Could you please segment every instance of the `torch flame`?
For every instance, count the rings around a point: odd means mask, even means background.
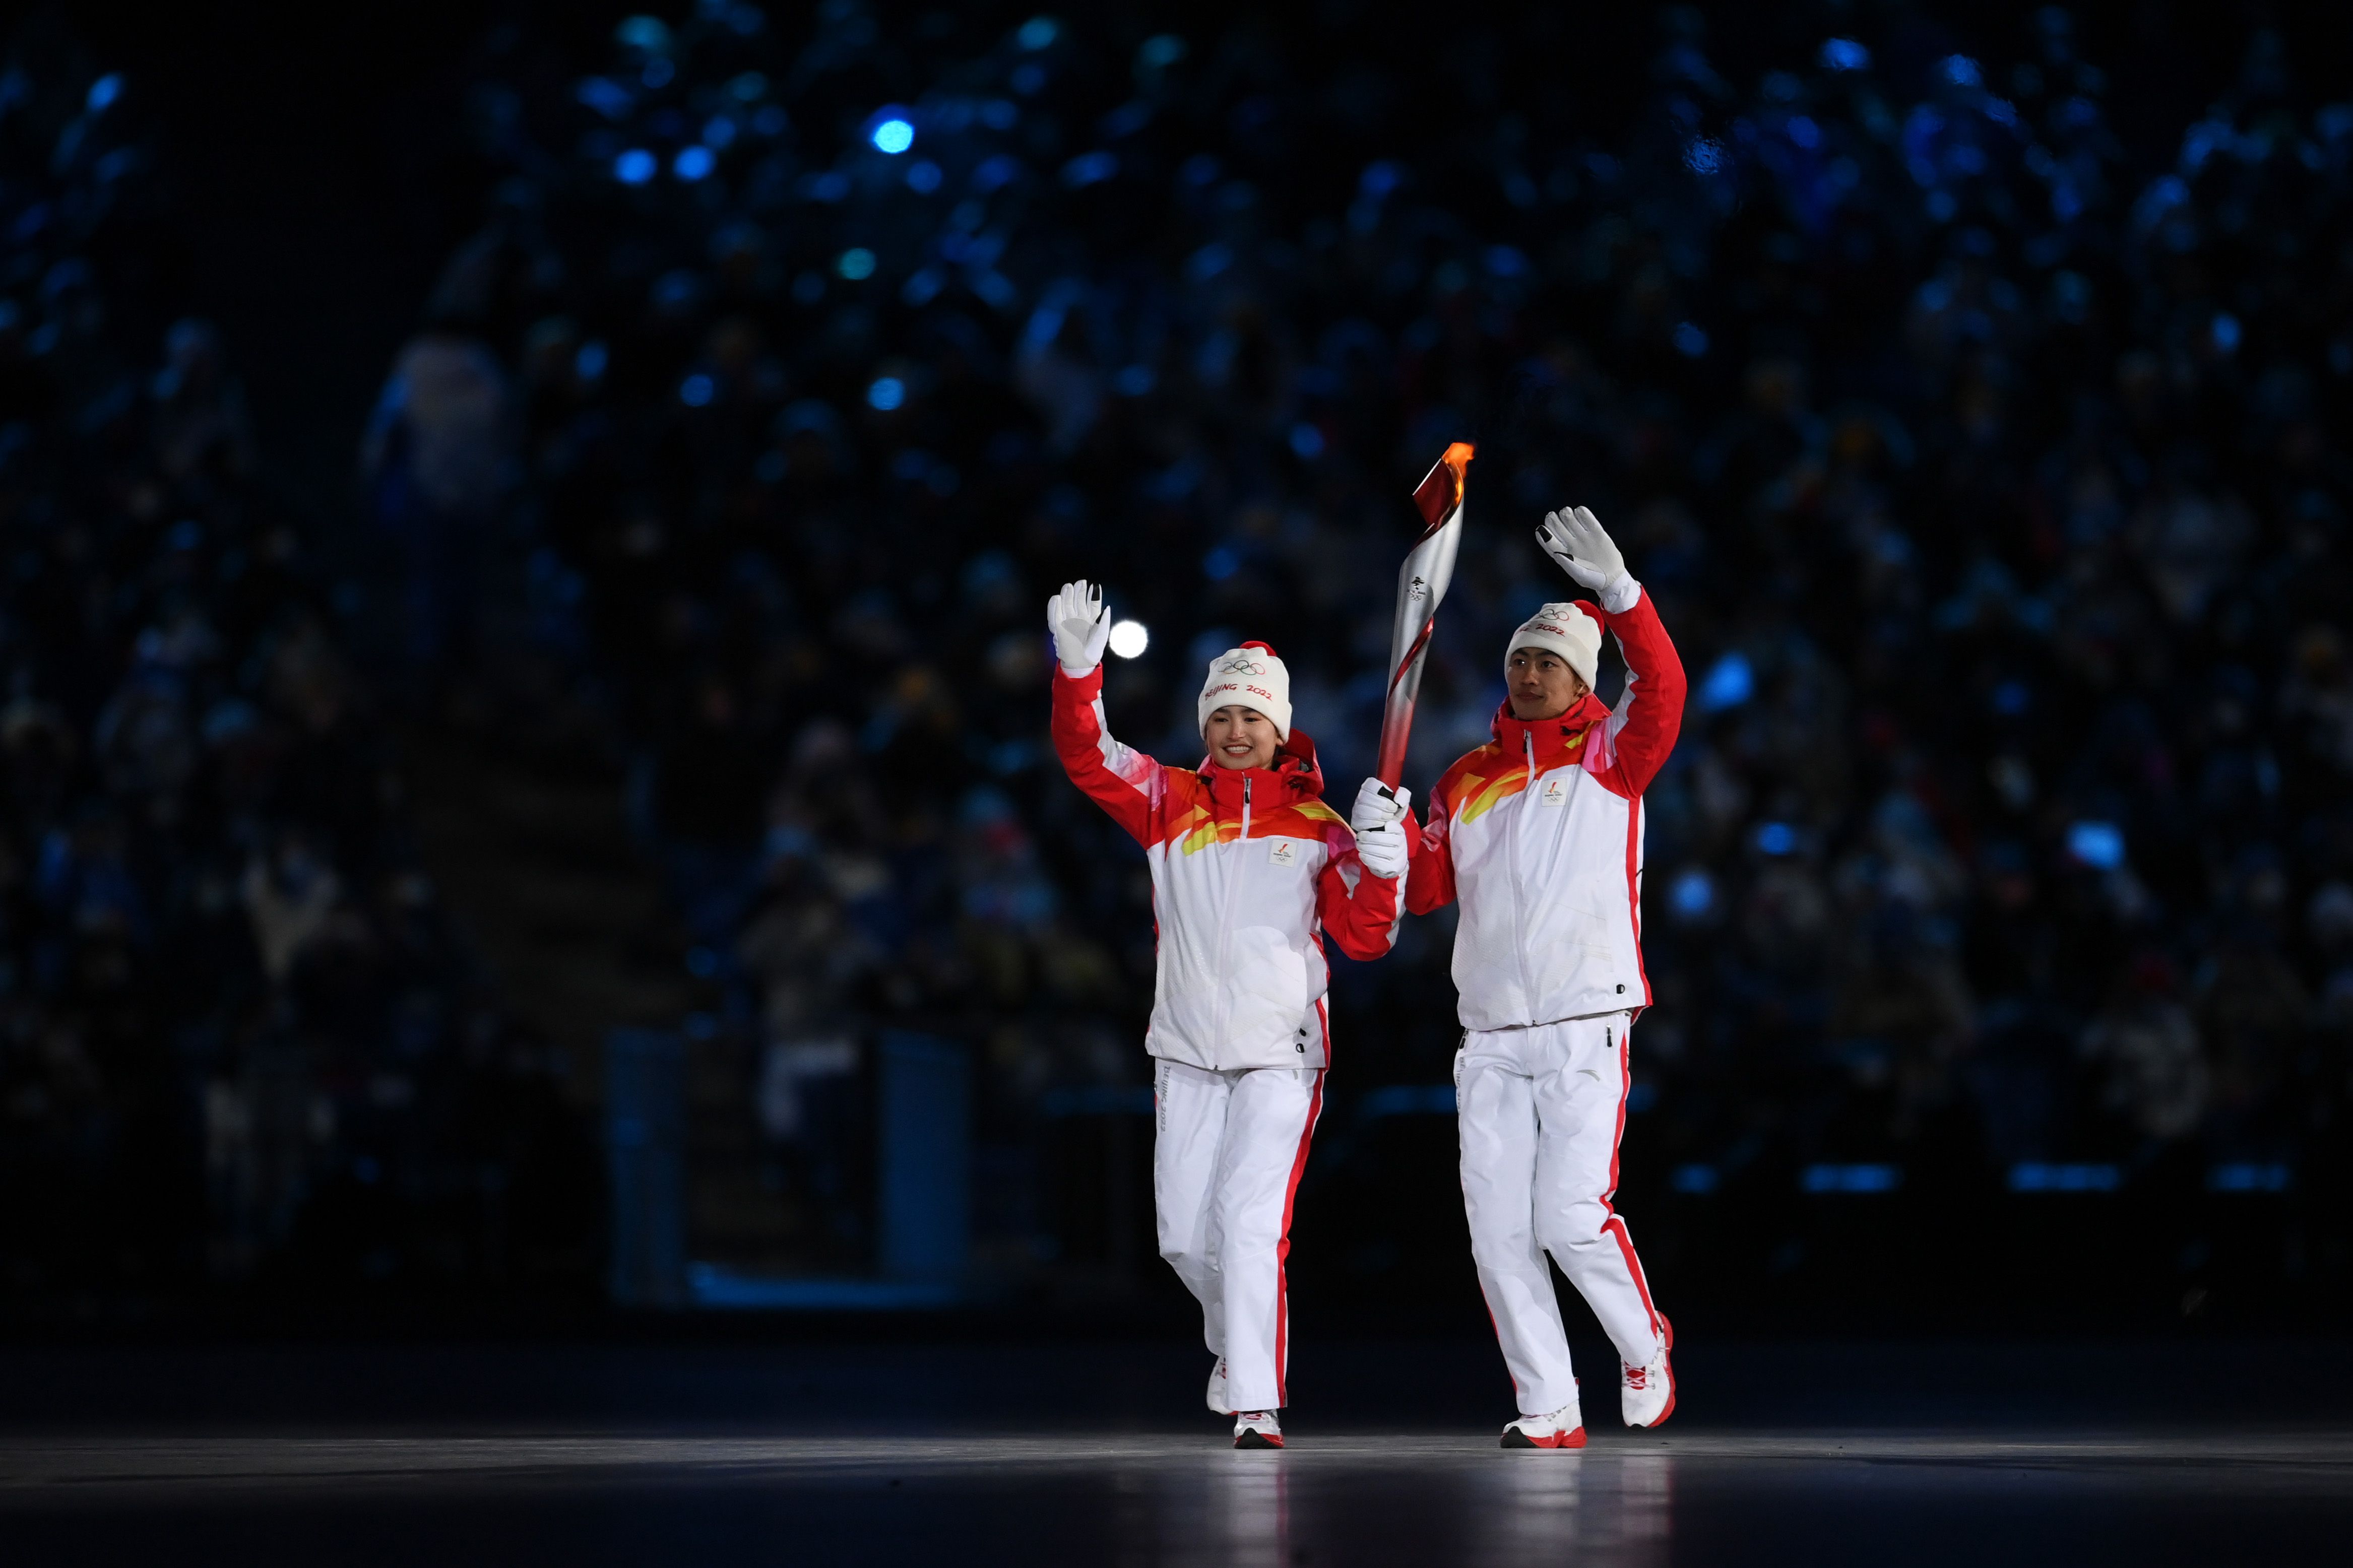
[[[1414,492],[1414,500],[1426,523],[1425,536],[1435,530],[1460,502],[1467,479],[1467,468],[1476,450],[1472,443],[1457,442],[1451,444]]]

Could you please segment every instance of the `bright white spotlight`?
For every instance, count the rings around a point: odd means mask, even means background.
[[[1145,625],[1134,619],[1125,619],[1114,623],[1108,638],[1110,651],[1120,658],[1132,659],[1141,656],[1149,646],[1149,632]]]

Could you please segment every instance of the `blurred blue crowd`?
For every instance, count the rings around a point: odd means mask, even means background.
[[[2102,1188],[2186,1151],[2275,1184],[2329,1179],[2353,1029],[2353,705],[2344,458],[2327,437],[2353,383],[2353,106],[2307,106],[2270,35],[2162,170],[2129,168],[2064,9],[2044,9],[2013,58],[1971,58],[1902,19],[1777,60],[1715,58],[1693,14],[1666,13],[1639,120],[1615,139],[1492,89],[1497,51],[1558,45],[1544,13],[1451,41],[1419,67],[1400,41],[1242,24],[1197,37],[1042,16],[988,30],[941,15],[896,31],[842,0],[801,28],[738,4],[628,20],[593,76],[490,60],[473,93],[474,127],[502,178],[488,224],[448,266],[430,335],[509,399],[536,605],[645,756],[645,828],[670,853],[773,1139],[802,1136],[800,1085],[849,1067],[863,1029],[908,1019],[980,1041],[998,1143],[1084,1086],[1140,1083],[1152,931],[1142,863],[1050,769],[1037,605],[1065,577],[1092,576],[1152,639],[1110,675],[1112,726],[1181,763],[1202,653],[1266,637],[1295,670],[1296,711],[1342,782],[1369,763],[1408,490],[1449,439],[1479,439],[1461,571],[1443,612],[1408,782],[1485,738],[1506,629],[1561,589],[1528,540],[1544,507],[1593,504],[1656,597],[1695,678],[1682,743],[1651,798],[1645,922],[1658,1000],[1638,1050],[1637,1129],[1684,1193],[1797,1167],[2089,1172]],[[1445,919],[1338,984],[1340,1093],[1440,1079],[1451,1038]]]
[[[468,123],[493,194],[390,374],[363,457],[392,637],[362,632],[367,592],[259,470],[231,348],[184,300],[135,86],[28,31],[0,78],[0,1179],[45,1198],[0,1214],[0,1289],[149,1291],[206,1279],[468,1280],[590,1268],[597,1217],[576,1066],[503,1013],[448,926],[419,847],[390,714],[586,712],[629,764],[631,820],[691,928],[698,1095],[741,1121],[804,1266],[857,1251],[861,1078],[884,1027],[965,1041],[980,1068],[979,1222],[1013,1274],[1047,1258],[1118,1163],[1071,1163],[1071,1126],[1124,1116],[1143,1091],[1154,931],[1141,856],[1061,778],[1044,742],[1047,594],[1082,574],[1130,621],[1105,693],[1113,730],[1173,763],[1192,760],[1191,700],[1206,655],[1250,636],[1277,646],[1338,789],[1369,768],[1409,490],[1449,440],[1476,441],[1463,558],[1439,626],[1407,781],[1418,790],[1487,732],[1506,631],[1564,587],[1530,537],[1546,508],[1593,506],[1656,598],[1694,679],[1682,743],[1651,793],[1643,929],[1658,1004],[1638,1033],[1630,1187],[1732,1213],[1745,1193],[2268,1193],[2306,1206],[2281,1267],[2349,1279],[2342,1123],[2353,1091],[2353,481],[2341,444],[2353,367],[2353,106],[2319,98],[2267,32],[2158,167],[2129,156],[2063,7],[1972,56],[1921,14],[1832,11],[1723,47],[1678,8],[1624,64],[1637,110],[1608,121],[1519,85],[1572,40],[1545,7],[1426,38],[1352,23],[1349,8],[1147,28],[1120,19],[821,5],[802,16],[711,1],[623,23],[598,60],[495,29],[475,57]],[[1335,1105],[1313,1183],[1404,1225],[1443,1173],[1392,1160],[1381,1127],[1440,1122],[1453,1005],[1444,915],[1335,983]],[[1377,1275],[1403,1255],[1366,1230],[1348,1266]]]
[[[470,101],[497,192],[485,226],[451,260],[417,353],[460,363],[491,402],[472,473],[510,461],[535,621],[642,758],[642,827],[673,868],[768,1137],[803,1137],[802,1087],[849,1067],[876,1023],[916,1023],[976,1042],[997,1146],[1086,1086],[1141,1084],[1153,933],[1141,858],[1059,776],[1044,746],[1044,596],[1085,574],[1150,636],[1107,687],[1113,730],[1181,763],[1203,651],[1265,637],[1294,670],[1297,717],[1344,783],[1367,768],[1409,489],[1449,439],[1477,440],[1461,568],[1440,618],[1408,783],[1485,738],[1507,628],[1563,589],[1529,539],[1545,508],[1594,506],[1656,597],[1694,680],[1680,748],[1651,794],[1644,921],[1658,1005],[1640,1031],[1634,1109],[1645,1157],[1690,1194],[1815,1169],[2053,1179],[2104,1191],[2175,1159],[2221,1163],[2258,1186],[2339,1186],[2353,1011],[2353,677],[2343,421],[2353,380],[2353,104],[2314,105],[2268,33],[2162,169],[2132,166],[2063,7],[2039,12],[2010,58],[1971,58],[1908,11],[1769,58],[1718,58],[1694,12],[1663,12],[1639,116],[1605,135],[1564,103],[1505,100],[1500,62],[1564,46],[1546,8],[1425,43],[1329,21],[1147,32],[1078,15],[996,24],[939,12],[890,28],[855,0],[792,21],[709,0],[676,16],[630,18],[588,75],[509,43],[487,54]],[[1453,1039],[1444,918],[1414,923],[1390,961],[1338,978],[1336,1107],[1376,1085],[1440,1081]]]
[[[0,70],[0,1291],[13,1303],[78,1303],[100,1314],[291,1271],[315,1282],[480,1281],[517,1266],[503,1239],[517,1226],[542,1233],[531,1182],[572,1128],[555,1061],[509,1026],[453,942],[418,857],[380,718],[345,652],[332,596],[301,521],[259,476],[245,404],[221,336],[203,320],[173,318],[183,237],[156,178],[133,88],[92,68],[55,28],[26,26]],[[572,1225],[584,1268],[596,1242]]]

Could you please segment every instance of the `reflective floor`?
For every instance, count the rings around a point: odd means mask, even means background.
[[[1407,1364],[1435,1376],[1436,1393],[1387,1403],[1427,1416],[1482,1364],[1476,1347],[1374,1347],[1328,1363],[1336,1408],[1330,1417],[1294,1414],[1288,1451],[1239,1454],[1222,1444],[1216,1418],[1165,1401],[1197,1355],[1179,1347],[868,1346],[670,1350],[140,1352],[0,1363],[0,1562],[34,1563],[2236,1563],[2344,1562],[2353,1535],[2353,1420],[2331,1421],[2327,1375],[2281,1394],[2265,1419],[2231,1409],[2232,1389],[2158,1346],[2057,1361],[2083,1373],[2057,1408],[2019,1394],[2019,1418],[1994,1420],[2003,1366],[2023,1392],[2053,1352],[1900,1346],[1852,1359],[1869,1373],[1852,1422],[1807,1426],[1759,1423],[1739,1399],[1650,1435],[1599,1425],[1583,1453],[1499,1450],[1490,1424],[1385,1425],[1355,1378]],[[1692,1358],[1725,1387],[1764,1389],[1820,1356],[1764,1350]],[[1009,1390],[1038,1377],[1067,1394],[1008,1422]],[[1952,1405],[1944,1423],[1889,1419],[1926,1402]],[[2170,1381],[2180,1391],[2169,1423],[2147,1395]],[[836,1401],[858,1385],[898,1405]],[[1974,1401],[1938,1391],[1972,1380]]]

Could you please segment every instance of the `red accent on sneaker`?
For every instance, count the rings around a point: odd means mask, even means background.
[[[1649,1424],[1649,1427],[1654,1428],[1663,1425],[1674,1412],[1676,1402],[1675,1381],[1670,1359],[1667,1370],[1669,1384],[1669,1396],[1666,1404],[1657,1417]]]
[[[1669,1395],[1667,1403],[1657,1418],[1649,1425],[1654,1428],[1664,1424],[1675,1410],[1676,1395],[1676,1384],[1672,1363],[1674,1336],[1672,1323],[1663,1313],[1659,1313],[1665,1350],[1665,1368],[1669,1382]]]
[[[1582,1426],[1567,1432],[1556,1432],[1544,1436],[1532,1436],[1515,1423],[1507,1427],[1503,1446],[1508,1447],[1558,1448],[1581,1448],[1587,1445],[1587,1435]],[[1512,1440],[1516,1436],[1518,1442]]]
[[[1662,1313],[1661,1321],[1664,1329],[1663,1368],[1669,1383],[1668,1399],[1659,1415],[1647,1424],[1645,1429],[1655,1428],[1664,1424],[1673,1413],[1676,1405],[1676,1382],[1672,1363],[1672,1352],[1673,1338],[1672,1326]],[[1647,1385],[1647,1367],[1626,1366],[1625,1380],[1629,1386],[1638,1389],[1645,1389]]]

